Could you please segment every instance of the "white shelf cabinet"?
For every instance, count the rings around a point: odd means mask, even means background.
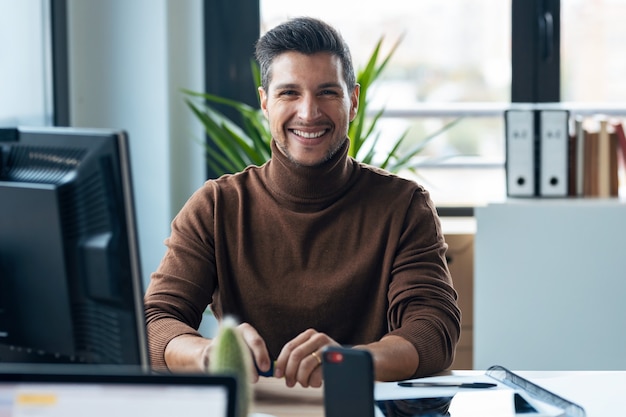
[[[518,370],[626,370],[626,202],[617,200],[583,199],[511,199],[504,202],[475,208],[476,226],[474,272],[474,369],[484,369],[495,364]]]

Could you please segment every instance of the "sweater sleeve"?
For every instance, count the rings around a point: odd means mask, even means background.
[[[460,333],[460,321],[461,313],[457,304],[457,294],[454,288],[445,257],[447,248],[436,211],[427,191],[419,187],[414,196],[405,217],[405,227],[399,243],[397,255],[394,262],[388,294],[388,321],[391,334],[401,336],[413,344],[419,354],[419,366],[415,373],[416,377],[440,372],[451,365]]]
[[[164,354],[168,342],[181,334],[191,334],[200,335],[198,331],[204,313],[211,300],[215,285],[215,255],[212,236],[212,204],[210,200],[211,193],[206,191],[211,187],[205,186],[194,194],[172,222],[170,236],[165,240],[166,252],[157,270],[153,273],[144,298],[148,342],[152,367],[159,369],[166,369]]]

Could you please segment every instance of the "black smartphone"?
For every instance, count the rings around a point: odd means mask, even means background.
[[[374,381],[373,360],[371,355],[368,351],[343,347],[326,347],[323,352],[323,359],[322,363],[323,369],[324,408],[326,417],[374,417],[375,413],[374,402]]]

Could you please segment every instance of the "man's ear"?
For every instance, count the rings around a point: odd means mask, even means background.
[[[359,102],[360,88],[360,84],[357,83],[352,93],[350,98],[351,102],[350,113],[350,119],[348,119],[352,122],[356,116],[358,112]]]
[[[259,86],[258,89],[259,96],[260,102],[260,106],[266,118],[267,118],[268,114],[267,107],[267,95],[263,87]]]

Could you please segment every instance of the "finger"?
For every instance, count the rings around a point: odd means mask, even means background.
[[[312,329],[308,329],[300,334],[284,345],[276,361],[275,368],[275,376],[280,378],[284,376],[288,386],[293,386],[297,369],[299,363],[307,353],[315,350],[314,346],[307,352],[302,350],[301,346],[309,341],[317,332]]]
[[[286,345],[280,353],[287,356],[283,370],[286,384],[291,387],[298,383],[305,387],[309,386],[309,380],[315,369],[321,365],[321,352],[323,347],[330,345],[339,345],[331,338],[323,333],[319,333],[313,330],[307,330]]]
[[[314,342],[318,349],[313,351],[309,356],[302,360],[298,369],[297,380],[302,386],[321,387],[323,383],[323,352],[325,347],[330,346],[340,346],[336,341],[324,334],[321,333],[311,338],[311,342]]]
[[[309,379],[308,384],[310,387],[319,388],[322,386],[323,380],[323,369],[321,365],[318,365],[313,371],[310,375]]]
[[[271,360],[264,340],[253,326],[247,323],[243,323],[238,326],[244,340],[251,352],[254,363],[253,372],[253,376],[254,382],[258,381],[259,376],[256,368],[264,372],[269,370],[271,366]]]
[[[320,386],[322,378],[322,356],[321,349],[318,351],[314,351],[302,360],[297,370],[296,381],[305,388],[311,386]]]

